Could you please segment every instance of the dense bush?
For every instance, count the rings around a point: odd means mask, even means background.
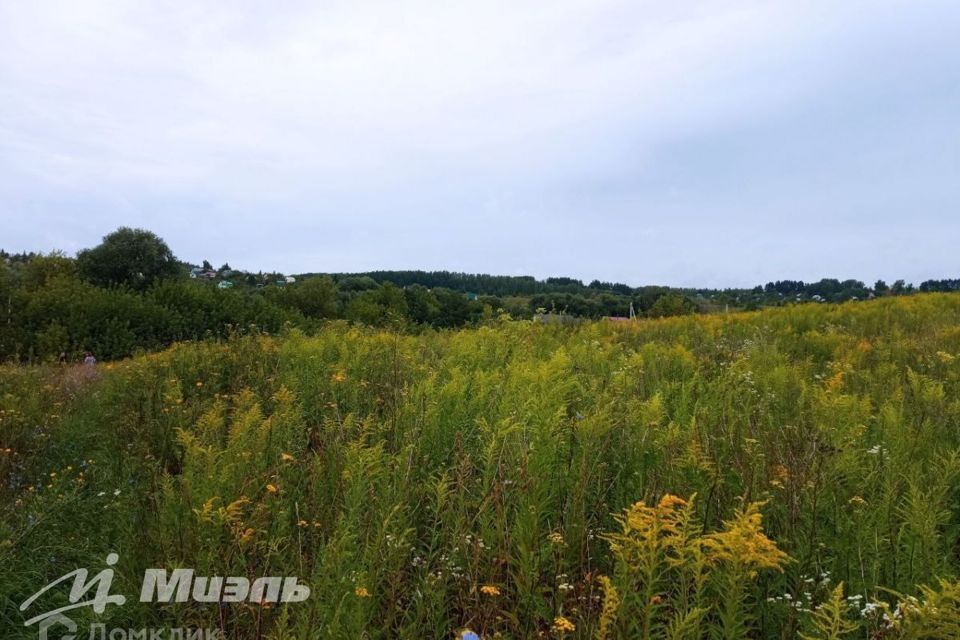
[[[225,336],[232,333],[248,331],[278,332],[288,321],[308,329],[313,325],[296,307],[274,304],[254,290],[221,290],[207,284],[178,279],[162,280],[142,292],[123,287],[101,287],[77,278],[73,261],[59,256],[35,257],[20,270],[0,265],[0,298],[6,303],[0,314],[0,359],[21,361],[57,360],[63,352],[68,360],[75,361],[87,350],[101,359],[123,358],[139,351],[159,349],[176,341]]]

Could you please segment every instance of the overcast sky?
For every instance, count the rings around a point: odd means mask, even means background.
[[[614,1],[610,0],[342,1],[165,0],[156,2],[0,0],[0,246],[11,251],[60,249],[72,254],[121,225],[145,227],[163,236],[180,259],[283,272],[435,269],[506,274],[560,275],[643,284],[738,286],[778,279],[960,277],[960,4],[955,0]]]

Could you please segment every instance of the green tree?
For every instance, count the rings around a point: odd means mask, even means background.
[[[386,282],[378,288],[365,291],[356,297],[349,303],[346,314],[348,319],[372,325],[382,325],[396,323],[405,321],[408,316],[408,307],[403,291],[391,283]]]
[[[323,276],[308,278],[284,290],[289,296],[291,304],[305,316],[315,318],[330,318],[335,316],[337,311],[337,286],[330,277]]]
[[[404,293],[407,304],[409,315],[412,321],[423,324],[432,324],[436,319],[440,311],[440,306],[435,296],[432,292],[422,285],[415,284],[409,286],[404,289]]]
[[[647,314],[652,317],[662,317],[693,314],[696,309],[694,303],[684,296],[673,293],[659,296]]]
[[[175,277],[181,273],[178,262],[167,244],[155,234],[147,230],[122,227],[104,237],[102,243],[96,247],[78,252],[77,263],[81,277],[100,286],[124,285],[136,290],[144,290],[158,280]]]
[[[32,292],[61,280],[76,279],[76,266],[75,262],[58,251],[43,256],[37,255],[24,265],[22,271],[22,284],[27,290]]]

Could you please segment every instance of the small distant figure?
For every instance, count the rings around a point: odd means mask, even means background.
[[[92,366],[96,364],[96,359],[91,352],[87,351],[84,358],[83,363],[85,365]]]

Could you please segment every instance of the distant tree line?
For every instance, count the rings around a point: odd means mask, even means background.
[[[583,318],[626,317],[632,309],[639,316],[660,317],[729,309],[745,309],[813,301],[833,302],[915,292],[914,287],[899,280],[890,286],[880,280],[871,288],[858,280],[779,281],[749,289],[681,289],[658,286],[631,287],[626,284],[555,277],[539,280],[530,276],[501,276],[435,271],[377,271],[362,273],[303,274],[291,279],[277,273],[237,271],[225,264],[216,270],[206,259],[198,266],[179,261],[163,240],[147,230],[121,228],[105,237],[100,245],[80,251],[74,259],[62,254],[10,253],[0,250],[0,359],[22,361],[62,358],[72,361],[88,350],[105,359],[124,357],[141,350],[155,350],[176,341],[195,340],[249,331],[273,333],[291,325],[310,331],[331,318],[378,326],[453,328],[477,324],[498,316],[526,319],[553,314]],[[960,289],[960,280],[931,280],[920,284],[919,291],[954,291]]]

